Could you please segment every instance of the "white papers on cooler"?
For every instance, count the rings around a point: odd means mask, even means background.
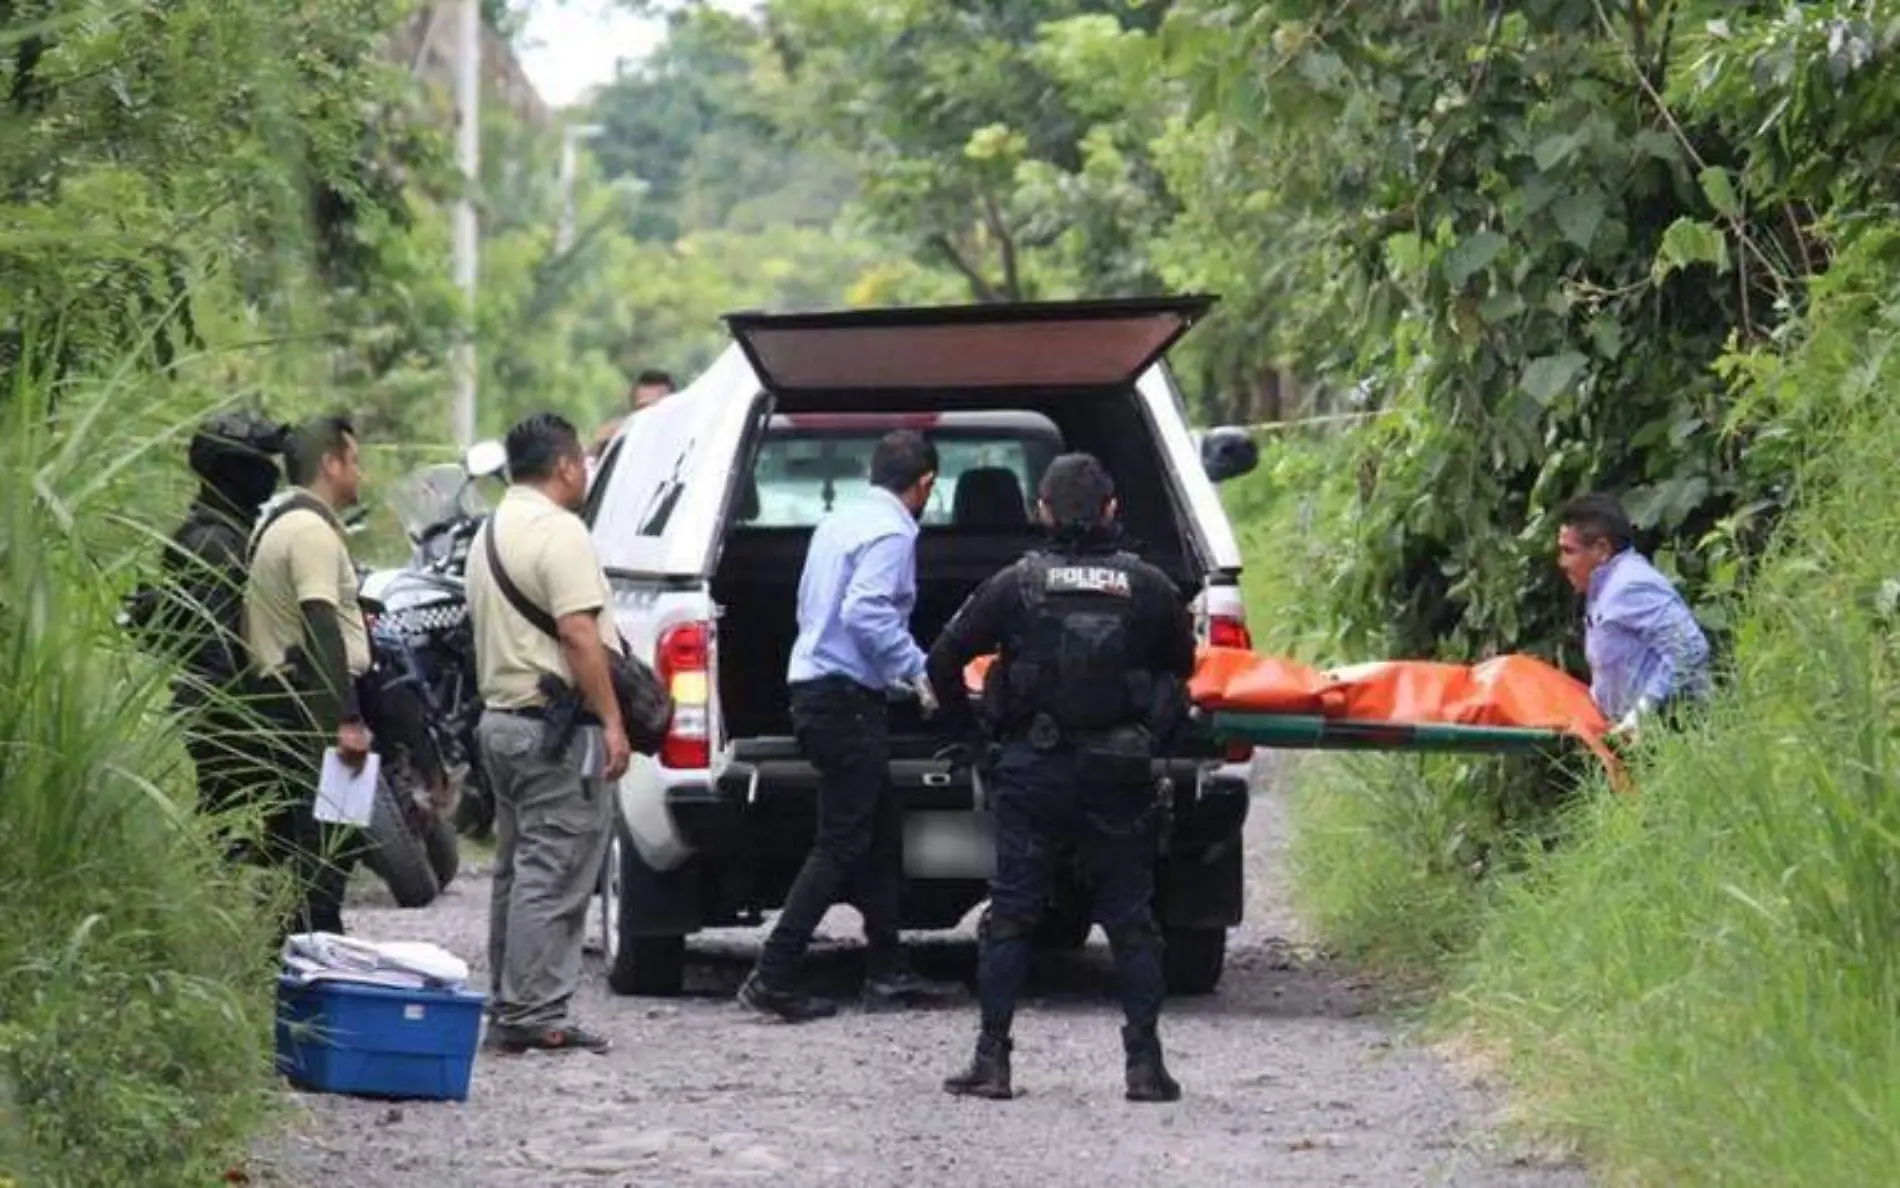
[[[367,754],[360,768],[352,768],[345,763],[335,748],[329,748],[324,753],[314,811],[317,819],[327,823],[368,826],[371,821],[375,795],[380,775],[380,757],[374,752]]]
[[[285,941],[284,960],[286,973],[304,982],[330,980],[413,989],[459,989],[466,986],[469,970],[467,963],[441,947],[427,942],[375,942],[328,933],[294,934]]]

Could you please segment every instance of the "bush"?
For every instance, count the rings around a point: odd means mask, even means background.
[[[1242,576],[1242,590],[1256,647],[1309,660],[1341,661],[1349,646],[1364,647],[1367,641],[1341,629],[1333,609],[1337,594],[1333,586],[1346,558],[1339,528],[1349,514],[1354,496],[1353,474],[1362,431],[1320,431],[1307,435],[1294,430],[1267,438],[1261,445],[1259,466],[1251,473],[1220,488],[1247,564]]]
[[[59,393],[21,377],[8,397],[6,433],[0,439],[0,755],[0,895],[8,920],[0,935],[0,1176],[39,1186],[202,1185],[215,1180],[269,1108],[273,928],[267,887],[224,867],[191,803],[178,723],[166,711],[165,671],[125,654],[114,623],[117,554],[97,542],[127,536],[127,526],[107,524],[120,485],[139,476],[142,444],[110,413],[164,396],[156,384],[133,392],[127,382]]]
[[[1899,436],[1900,274],[1884,261],[1894,243],[1889,233],[1852,249],[1818,288],[1813,335],[1786,365],[1770,362],[1755,374],[1756,395],[1778,403],[1789,397],[1825,410],[1802,474],[1801,502],[1747,602],[1728,688],[1702,728],[1653,743],[1635,773],[1641,795],[1592,803],[1569,844],[1512,887],[1460,979],[1455,1018],[1502,1042],[1553,1118],[1576,1130],[1603,1164],[1650,1182],[1857,1184],[1887,1182],[1900,1155],[1900,1093],[1891,1074],[1900,1052],[1900,769],[1894,749],[1900,686],[1894,602],[1900,597],[1900,482],[1892,444]]]

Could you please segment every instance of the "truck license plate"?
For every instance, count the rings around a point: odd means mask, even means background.
[[[994,846],[993,821],[988,813],[964,811],[921,811],[908,814],[905,821],[905,873],[910,877],[939,879],[962,878],[989,879],[994,870]]]

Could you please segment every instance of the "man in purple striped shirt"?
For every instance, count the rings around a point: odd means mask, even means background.
[[[1709,692],[1709,646],[1688,605],[1668,578],[1635,551],[1633,526],[1619,503],[1609,495],[1590,494],[1573,501],[1559,513],[1558,563],[1571,585],[1585,597],[1585,656],[1590,669],[1592,697],[1605,716],[1616,724],[1612,735],[1635,738],[1641,722],[1663,709],[1673,710],[1705,701]]]

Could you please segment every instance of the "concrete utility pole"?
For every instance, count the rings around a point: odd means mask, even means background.
[[[479,0],[458,0],[460,21],[456,60],[455,92],[458,121],[457,158],[464,177],[464,189],[453,210],[454,279],[464,298],[466,314],[453,349],[451,365],[455,383],[452,410],[452,428],[458,445],[465,449],[475,440],[477,391],[474,312],[477,299],[479,236],[475,199],[479,183],[481,50],[482,27]]]
[[[599,135],[604,130],[600,124],[566,125],[563,129],[559,174],[561,211],[556,240],[556,253],[564,253],[572,249],[575,231],[575,188],[579,142]]]

